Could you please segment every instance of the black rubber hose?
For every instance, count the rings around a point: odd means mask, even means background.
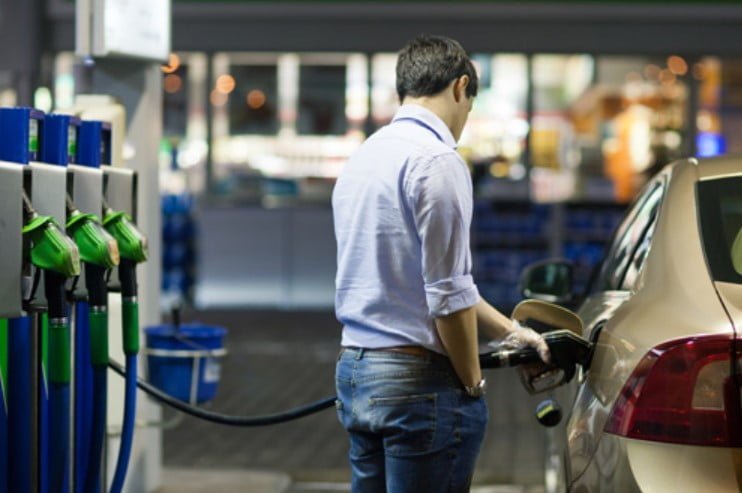
[[[67,317],[67,311],[65,295],[65,283],[66,279],[62,274],[49,270],[44,270],[45,288],[45,296],[47,300],[48,312],[49,319],[59,319]]]
[[[335,396],[325,398],[312,403],[275,414],[256,416],[239,416],[227,415],[206,410],[189,404],[173,397],[163,392],[149,383],[137,378],[137,386],[143,391],[160,402],[192,416],[215,423],[229,426],[246,427],[264,426],[282,423],[304,417],[334,406],[336,400]],[[125,375],[123,365],[109,359],[109,367],[121,376]]]
[[[138,296],[137,295],[136,262],[126,258],[121,258],[118,270],[121,289],[121,294],[123,298],[130,298]]]
[[[105,281],[106,268],[90,263],[85,263],[85,278],[88,295],[88,301],[91,306],[96,306],[103,307],[107,306],[107,289]]]

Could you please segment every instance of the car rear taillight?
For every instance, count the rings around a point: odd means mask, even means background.
[[[675,340],[661,345],[649,351],[639,363],[620,393],[614,405],[605,428],[606,432],[634,439],[693,445],[734,447],[742,446],[742,413],[740,405],[740,376],[731,376],[732,356],[735,352],[735,341],[732,335],[722,336],[714,335]]]

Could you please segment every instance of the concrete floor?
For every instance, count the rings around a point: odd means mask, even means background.
[[[201,491],[229,493],[233,491],[271,493],[348,491],[347,439],[331,408],[309,417],[289,423],[259,428],[238,428],[215,425],[187,417],[175,428],[164,433],[165,486],[160,493]],[[340,339],[340,326],[330,311],[209,311],[184,313],[181,319],[223,326],[230,330],[226,343],[229,354],[223,362],[219,393],[209,407],[224,413],[244,415],[272,413],[334,394],[333,372]],[[546,432],[536,423],[533,412],[539,399],[525,394],[513,370],[488,371],[490,422],[476,471],[474,493],[533,493],[542,490]]]

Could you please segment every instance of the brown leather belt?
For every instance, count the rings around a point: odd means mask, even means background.
[[[428,356],[433,352],[421,346],[397,346],[395,347],[379,348],[365,349],[364,352],[389,352],[405,354],[420,357],[424,357]]]

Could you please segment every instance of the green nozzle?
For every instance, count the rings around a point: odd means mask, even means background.
[[[148,247],[147,238],[137,228],[132,221],[132,217],[124,212],[115,212],[110,209],[106,211],[103,223],[106,230],[116,239],[122,257],[138,263],[146,261],[148,254]]]
[[[120,260],[119,248],[117,242],[104,228],[94,214],[86,214],[76,210],[70,212],[67,224],[67,230],[74,239],[80,250],[80,256],[84,262],[91,263],[106,268],[111,268],[118,265]]]
[[[31,252],[31,262],[36,266],[44,270],[51,270],[59,273],[66,277],[72,277],[80,274],[80,252],[76,244],[63,232],[52,218],[48,216],[36,216],[22,229],[23,235],[28,235],[32,243]]]

